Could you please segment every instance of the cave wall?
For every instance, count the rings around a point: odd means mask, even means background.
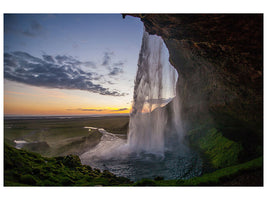
[[[162,37],[170,53],[170,62],[177,70],[179,74],[177,89],[181,99],[182,117],[187,131],[206,122],[212,123],[217,128],[229,139],[242,143],[249,155],[256,151],[255,146],[262,145],[263,125],[263,14],[151,14],[131,14],[132,16],[139,17],[144,24],[146,31],[152,34],[156,34]]]

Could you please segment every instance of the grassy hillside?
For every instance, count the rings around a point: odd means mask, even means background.
[[[5,145],[4,150],[4,185],[7,186],[79,186],[110,185],[108,186],[117,185],[128,185],[132,182],[126,178],[118,177],[111,173],[107,171],[101,172],[97,169],[93,169],[89,166],[82,165],[78,156],[72,155],[61,157],[46,158],[38,154],[16,149],[8,145]]]
[[[253,160],[249,159],[245,160],[241,159],[246,151],[244,147],[244,143],[229,139],[229,137],[225,137],[222,131],[214,127],[208,123],[198,126],[187,134],[187,138],[190,142],[190,146],[194,148],[200,153],[203,160],[203,175],[187,180],[164,180],[164,177],[158,177],[153,180],[143,180],[133,183],[127,179],[118,177],[107,171],[101,172],[88,166],[82,165],[78,156],[83,152],[94,146],[100,141],[101,135],[97,130],[88,131],[84,126],[102,127],[111,132],[116,133],[122,133],[121,136],[126,137],[129,117],[110,117],[90,118],[56,119],[5,119],[4,130],[5,145],[4,172],[4,182],[6,186],[15,185],[31,185],[46,186],[55,185],[59,186],[64,185],[76,186],[83,185],[89,186],[96,185],[101,185],[110,186],[114,185],[153,186],[172,186],[195,185],[263,185],[263,180],[262,157]],[[14,139],[30,142],[24,146],[22,150],[14,149]]]
[[[100,170],[91,168],[90,166],[82,165],[78,156],[71,155],[60,157],[47,158],[35,153],[28,152],[24,150],[19,150],[5,144],[4,153],[4,185],[7,186],[95,186],[99,185],[106,186],[177,186],[220,185],[257,185],[259,186],[263,184],[263,158],[261,157],[245,163],[228,167],[187,180],[163,180],[163,177],[158,177],[154,180],[144,179],[135,183],[126,178],[118,177],[107,171],[100,172]]]

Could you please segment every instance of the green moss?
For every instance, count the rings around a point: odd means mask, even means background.
[[[221,131],[220,131],[211,124],[213,123],[204,123],[199,125],[194,129],[188,132],[187,136],[190,142],[191,147],[200,153],[203,160],[203,165],[210,169],[217,169],[226,167],[240,163],[240,156],[244,151],[243,146],[240,142],[234,141],[224,136]]]
[[[212,165],[216,168],[220,168],[230,166],[238,163],[238,156],[239,154],[242,150],[242,145],[235,142],[224,137],[221,132],[214,128],[208,130],[207,134],[199,139],[198,143],[201,150],[205,152],[205,153],[209,158]]]

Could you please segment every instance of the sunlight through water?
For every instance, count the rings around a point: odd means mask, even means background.
[[[144,30],[141,50],[139,55],[138,68],[135,83],[132,109],[130,117],[128,136],[127,140],[122,138],[115,134],[110,133],[100,128],[97,130],[103,134],[100,142],[97,146],[80,156],[82,163],[103,170],[108,170],[119,176],[124,176],[134,180],[139,180],[143,178],[154,178],[158,176],[162,176],[166,179],[185,179],[200,175],[202,162],[197,153],[193,151],[184,144],[184,132],[180,115],[180,108],[179,95],[176,88],[178,77],[178,73],[169,62],[169,52],[160,36],[150,35]]]

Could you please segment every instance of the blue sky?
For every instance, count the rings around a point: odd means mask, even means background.
[[[4,70],[5,114],[38,114],[37,106],[33,109],[33,101],[39,102],[40,107],[47,102],[51,101],[57,104],[57,99],[49,100],[49,95],[45,98],[41,95],[46,101],[36,100],[34,97],[40,96],[40,90],[47,90],[46,93],[53,93],[57,92],[62,95],[76,97],[82,99],[83,104],[70,104],[66,101],[60,111],[54,111],[53,114],[75,114],[75,109],[77,114],[82,114],[81,110],[89,112],[83,114],[90,114],[94,111],[104,110],[107,112],[117,110],[129,111],[132,98],[134,81],[143,32],[143,25],[140,19],[128,16],[124,20],[121,14],[6,14],[4,18]],[[47,112],[43,111],[39,114],[50,114],[47,107]],[[50,111],[54,107],[51,102]],[[20,109],[25,111],[18,111],[20,107],[25,109]],[[18,99],[24,99],[23,103]],[[85,99],[89,99],[87,105]],[[30,93],[32,98],[28,98]]]
[[[52,54],[71,54],[82,59],[87,59],[98,55],[107,50],[119,52],[122,57],[125,55],[125,47],[128,51],[133,49],[135,50],[140,48],[140,41],[142,36],[143,26],[139,19],[127,16],[124,20],[120,14],[60,14],[36,15],[23,14],[19,15],[5,15],[5,51],[10,51],[14,50],[25,51],[35,56],[41,55],[42,51]]]

